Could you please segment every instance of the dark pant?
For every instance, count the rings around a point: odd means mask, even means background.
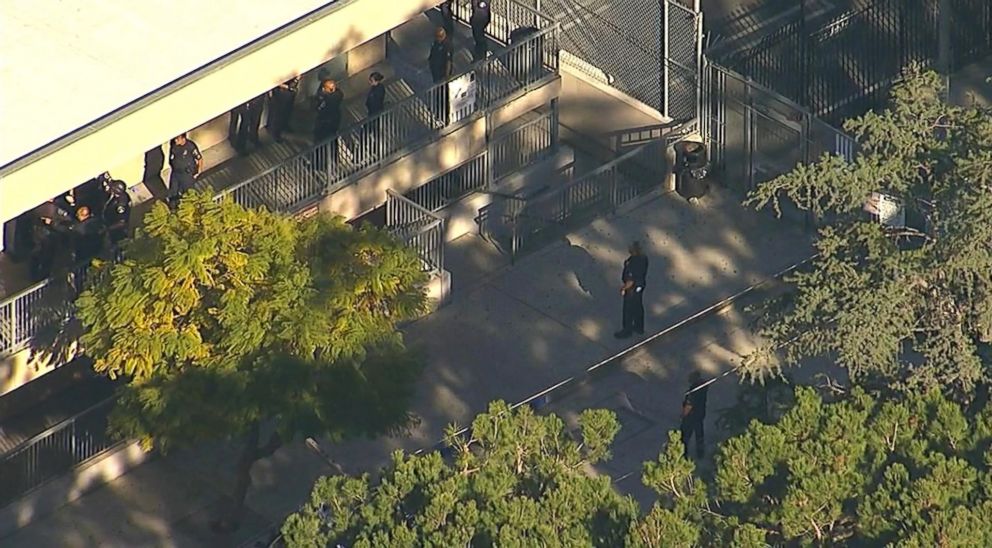
[[[169,178],[168,201],[171,207],[175,207],[183,194],[194,187],[196,181],[191,173],[182,168],[174,168]]]
[[[475,60],[479,60],[485,58],[488,48],[488,43],[485,34],[485,30],[488,26],[490,20],[478,20],[474,19],[470,21],[474,43],[473,55]]]
[[[284,132],[289,131],[289,127],[295,100],[295,93],[284,89],[277,88],[273,93],[270,103],[269,112],[269,117],[267,123],[270,134],[276,139],[281,139]]]
[[[622,317],[622,329],[627,332],[635,331],[643,333],[644,325],[643,290],[639,292],[632,288],[630,291],[626,292],[623,298]]]
[[[690,440],[695,434],[695,442],[697,458],[702,458],[704,451],[704,417],[686,417],[682,419],[680,429],[685,451],[685,457],[689,458],[689,448]]]

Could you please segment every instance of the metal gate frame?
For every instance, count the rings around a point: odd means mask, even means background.
[[[662,52],[661,83],[662,99],[660,112],[670,119],[684,122],[699,117],[701,112],[703,56],[703,14],[700,7],[700,0],[661,0],[662,20]],[[685,6],[685,1],[691,1],[692,7]]]

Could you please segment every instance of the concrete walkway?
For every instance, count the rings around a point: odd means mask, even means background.
[[[632,341],[618,341],[611,337],[619,322],[619,270],[628,241],[640,238],[651,261],[645,300],[648,332],[657,332],[810,255],[809,236],[789,225],[739,207],[736,198],[716,190],[699,205],[693,207],[674,194],[659,195],[633,209],[597,221],[509,268],[474,236],[455,243],[447,264],[453,272],[455,298],[449,306],[407,327],[408,343],[425,348],[430,358],[414,408],[422,423],[407,437],[357,441],[324,447],[346,472],[375,471],[395,448],[414,450],[435,445],[448,423],[466,424],[494,398],[517,402],[627,347]],[[255,464],[245,526],[229,538],[219,538],[208,531],[207,522],[232,484],[236,447],[224,442],[161,456],[47,517],[41,517],[0,542],[3,546],[236,546],[260,536],[305,500],[315,478],[331,468],[298,442]],[[635,398],[652,415],[680,400],[687,361],[677,358],[687,342],[675,342],[657,355],[640,352],[625,363],[649,360],[665,365],[664,382]],[[623,448],[609,473],[628,474],[629,463],[650,458],[660,444],[629,445],[629,428],[619,436]],[[459,272],[474,272],[471,288],[459,282]],[[713,373],[730,365],[708,358]]]

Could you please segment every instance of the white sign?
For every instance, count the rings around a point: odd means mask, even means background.
[[[449,123],[453,123],[465,118],[475,112],[476,108],[477,89],[475,76],[474,72],[470,72],[448,83],[449,101]]]
[[[881,192],[872,192],[864,206],[864,210],[870,214],[876,217],[879,223],[889,227],[900,228],[905,227],[905,208],[901,199]]]

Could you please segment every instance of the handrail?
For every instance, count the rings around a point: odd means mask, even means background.
[[[64,429],[76,421],[81,417],[99,408],[112,404],[116,400],[115,396],[111,396],[54,424],[43,431],[19,443],[13,448],[0,455],[0,462],[6,461],[27,449],[41,440],[60,430]]]
[[[642,154],[648,145],[642,145],[591,171],[574,180],[554,189],[556,192],[548,193],[543,193],[530,198],[521,198],[524,202],[533,203],[549,199],[578,185],[580,185],[593,178],[608,172],[635,156]]]
[[[407,206],[411,207],[426,216],[439,220],[444,219],[442,217],[400,194],[393,189],[386,189],[387,197],[398,199],[402,201]]]
[[[216,199],[219,199],[273,173],[301,157],[315,152],[319,149],[332,144],[343,138],[368,132],[368,128],[385,117],[401,110],[405,106],[410,105],[429,97],[434,93],[466,75],[476,71],[482,67],[490,65],[498,61],[500,56],[523,47],[553,34],[557,31],[557,27],[553,26],[541,30],[516,43],[508,45],[497,50],[488,58],[475,61],[462,72],[449,78],[445,81],[434,85],[421,92],[407,97],[390,105],[390,108],[365,119],[361,122],[305,149],[301,152],[247,179],[220,192]],[[330,183],[324,192],[329,193],[342,186],[353,174],[349,174],[336,181]],[[483,109],[488,108],[491,104],[482,104],[478,108]],[[545,60],[542,54],[541,59],[543,64]],[[356,173],[364,172],[361,168]],[[553,70],[558,66],[551,66]],[[485,103],[484,97],[480,100]]]

